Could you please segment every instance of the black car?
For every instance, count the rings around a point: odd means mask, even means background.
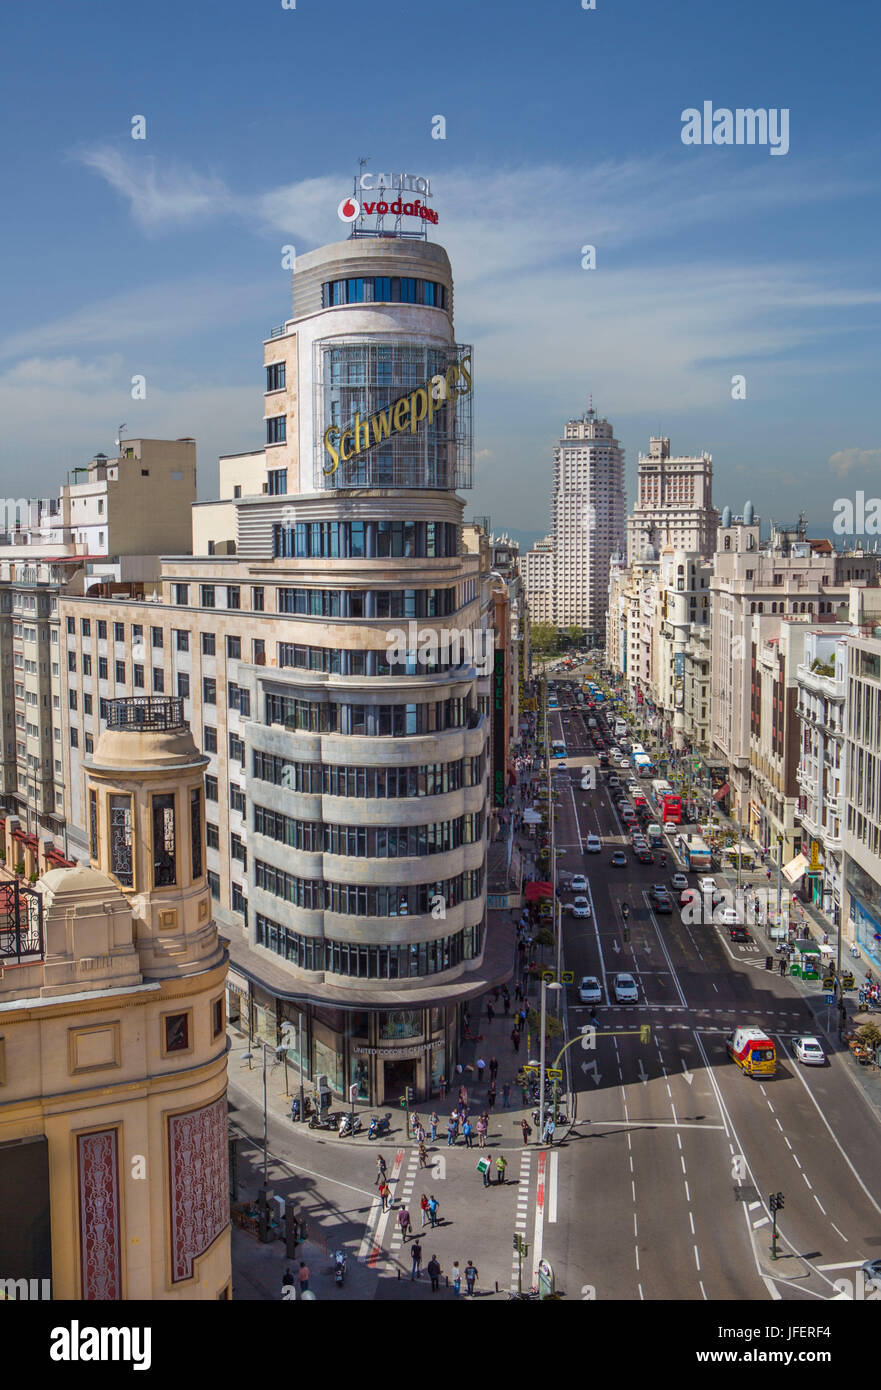
[[[620,867],[627,867],[627,860],[626,856],[622,850],[616,850],[611,857],[610,862],[613,866]]]
[[[729,936],[732,941],[743,942],[747,942],[751,939],[748,929],[742,925],[732,925],[729,929]]]
[[[653,885],[650,891],[650,897],[656,911],[664,913],[672,913],[673,909],[672,898],[665,885]]]

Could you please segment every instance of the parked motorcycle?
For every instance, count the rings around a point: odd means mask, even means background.
[[[340,1116],[336,1113],[329,1113],[323,1116],[313,1113],[309,1120],[309,1129],[316,1129],[329,1130],[335,1128],[339,1122]]]
[[[373,1115],[371,1118],[368,1131],[368,1139],[372,1140],[390,1132],[391,1113],[390,1112],[379,1118]]]
[[[354,1134],[360,1133],[362,1129],[362,1122],[358,1116],[352,1117],[351,1113],[345,1111],[340,1120],[338,1132],[340,1137],[345,1137]]]
[[[334,1255],[334,1272],[335,1284],[339,1287],[343,1286],[347,1270],[347,1265],[345,1253],[341,1250],[337,1250]]]

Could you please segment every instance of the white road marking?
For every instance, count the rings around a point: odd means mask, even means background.
[[[695,1229],[693,1215],[690,1209],[688,1213],[691,1231],[692,1236],[696,1234]]]
[[[848,1238],[844,1234],[837,1226],[834,1222],[830,1222],[833,1228],[845,1243],[849,1243]]]
[[[815,1193],[814,1199],[823,1214],[827,1214],[825,1209],[820,1202],[818,1198]]]
[[[705,1301],[709,1301],[708,1296],[704,1287],[703,1281],[699,1281],[699,1286],[701,1290],[703,1297]]]
[[[558,1172],[558,1154],[555,1150],[550,1155],[548,1187],[548,1221],[555,1223],[557,1219],[557,1194]]]
[[[756,1230],[770,1223],[770,1218],[766,1216],[752,1223],[753,1229]]]
[[[824,1264],[816,1267],[823,1271],[832,1271],[848,1269],[853,1269],[861,1267],[863,1261],[853,1261],[849,1262]]]
[[[696,1265],[698,1272],[701,1272],[701,1267],[699,1258],[699,1254],[697,1245],[695,1244],[693,1248],[695,1257]]]

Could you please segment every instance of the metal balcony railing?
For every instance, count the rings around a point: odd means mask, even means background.
[[[0,964],[14,963],[19,964],[43,958],[44,952],[42,895],[36,890],[22,883],[16,878],[0,882]]]
[[[114,699],[109,701],[107,724],[108,729],[119,729],[138,731],[148,730],[153,731],[172,730],[186,727],[183,712],[183,698],[174,696],[144,696]]]

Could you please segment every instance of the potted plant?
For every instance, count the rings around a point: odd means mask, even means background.
[[[14,871],[16,875],[23,876],[25,871],[25,864],[23,860],[19,860],[15,865]]]
[[[29,875],[29,882],[34,885],[38,879],[38,873],[35,871]]]

